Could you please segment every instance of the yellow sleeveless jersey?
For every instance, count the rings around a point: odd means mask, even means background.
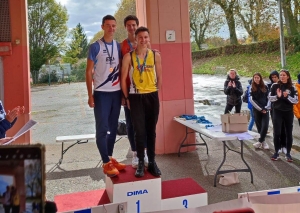
[[[155,52],[150,49],[148,49],[148,54],[145,65],[145,68],[143,72],[140,72],[138,68],[138,64],[135,51],[130,52],[131,56],[132,66],[129,73],[130,81],[130,89],[129,93],[132,94],[141,94],[154,92],[158,91],[157,86],[157,78],[155,68]],[[144,61],[144,59],[139,58],[140,65],[143,65]]]

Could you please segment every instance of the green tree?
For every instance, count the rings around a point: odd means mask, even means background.
[[[121,2],[117,4],[118,9],[114,15],[115,19],[116,17],[117,25],[117,30],[114,37],[118,42],[122,42],[126,37],[127,39],[127,32],[124,26],[124,18],[129,15],[136,15],[136,0],[121,0]]]
[[[79,37],[78,39],[80,39],[80,43],[79,45],[81,49],[81,51],[78,56],[78,58],[85,58],[87,57],[88,47],[88,43],[86,34],[83,28],[79,22],[78,25],[77,24],[76,29],[78,33]]]
[[[71,31],[70,36],[71,34],[71,41],[69,45],[68,44],[67,48],[64,58],[63,56],[63,61],[66,63],[75,64],[79,60],[79,56],[82,51],[82,47],[80,46],[82,39],[82,35],[80,35],[78,30],[76,29],[78,28],[73,28]]]
[[[236,4],[235,8],[235,12],[239,19],[236,21],[245,28],[247,32],[252,39],[253,42],[257,42],[259,38],[260,37],[264,37],[264,34],[268,34],[268,32],[264,30],[266,25],[267,26],[271,23],[277,22],[276,21],[276,2],[271,0],[240,0],[239,4]]]
[[[117,29],[113,38],[119,42],[122,42],[126,37],[127,39],[127,32],[124,26],[124,18],[128,15],[136,15],[136,0],[121,0],[121,2],[117,4],[118,9],[114,15],[114,16],[116,19],[117,25]],[[92,43],[97,40],[103,36],[103,32],[104,31],[100,30],[94,36],[89,43]]]
[[[239,0],[213,0],[211,1],[218,5],[219,5],[224,12],[230,35],[230,43],[233,44],[238,44],[238,42],[236,32],[236,26],[234,14],[234,10],[238,1]]]
[[[210,33],[216,33],[220,28],[223,23],[222,16],[219,15],[220,11],[217,10],[212,2],[208,1],[190,0],[189,12],[190,18],[190,27],[191,35],[195,41],[197,45],[199,50],[201,49],[201,44],[204,44],[205,37]]]
[[[40,68],[44,64],[49,60],[59,55],[59,52],[64,45],[65,37],[66,39],[67,25],[68,17],[66,8],[61,5],[54,0],[28,0],[28,20],[29,38],[30,60],[30,69],[33,80],[33,83],[37,83]]]
[[[92,43],[103,37],[104,33],[104,31],[102,30],[98,32],[94,35],[94,36],[90,41],[89,43],[91,44]]]
[[[283,13],[288,34],[290,36],[298,35],[299,33],[299,23],[300,5],[299,0],[281,0],[282,5]]]

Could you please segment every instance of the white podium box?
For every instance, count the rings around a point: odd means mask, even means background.
[[[238,193],[238,198],[249,197],[257,196],[270,195],[286,194],[295,193],[299,193],[300,191],[300,186],[296,186],[294,187],[289,187],[276,189],[264,190],[260,191],[246,192],[242,193]]]
[[[208,201],[207,192],[196,182],[191,178],[183,178],[185,179],[180,179],[165,181],[162,182],[162,193],[161,210],[168,210],[181,209],[194,208],[206,205],[208,205]]]
[[[106,190],[111,203],[127,202],[127,212],[134,213],[157,211],[161,210],[161,178],[153,176],[145,170],[145,176],[137,179],[134,175],[136,170],[131,167],[132,166],[127,166],[125,170],[120,172],[118,176],[110,178],[106,176]]]

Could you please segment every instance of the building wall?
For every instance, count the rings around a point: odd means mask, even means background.
[[[159,92],[160,102],[160,111],[159,120],[157,126],[156,153],[160,154],[165,153],[177,153],[180,145],[185,135],[185,127],[173,121],[173,117],[185,114],[194,114],[193,86],[192,85],[192,72],[191,49],[190,40],[189,17],[189,7],[188,0],[136,0],[137,8],[137,15],[140,21],[140,26],[145,26],[149,28],[150,32],[151,48],[159,50],[162,58],[162,64],[163,78],[162,88]],[[175,41],[167,41],[166,36],[167,29],[175,31]],[[191,134],[188,138],[188,143],[195,143],[195,135]],[[183,148],[182,151],[195,150],[193,146],[188,148]]]

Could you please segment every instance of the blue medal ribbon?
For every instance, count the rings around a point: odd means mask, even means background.
[[[134,50],[134,49],[130,41],[129,40],[128,38],[127,41],[130,48],[130,51]]]
[[[105,38],[100,39],[104,42],[107,53],[109,58],[110,64],[111,65],[112,65],[112,61],[113,51],[113,43],[114,43],[112,40],[112,49],[111,56],[108,50],[107,44],[104,39]]]

